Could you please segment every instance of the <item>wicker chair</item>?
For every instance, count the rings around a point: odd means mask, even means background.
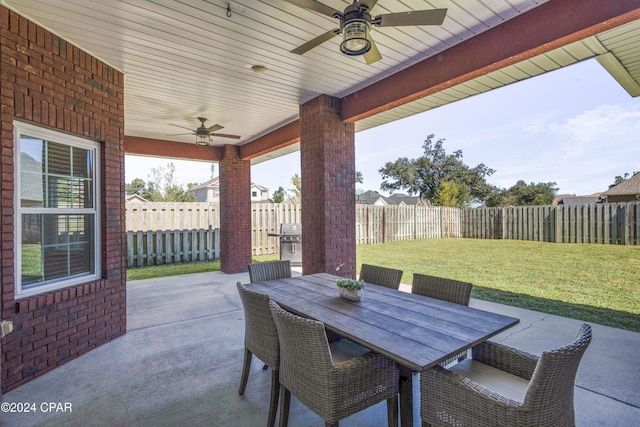
[[[255,283],[292,277],[291,274],[291,267],[290,260],[286,260],[282,261],[275,261],[260,263],[253,263],[248,265],[249,274],[251,283]]]
[[[239,395],[243,395],[245,391],[251,366],[252,355],[254,355],[265,363],[265,366],[272,367],[271,394],[267,426],[272,427],[275,423],[278,401],[280,350],[277,330],[268,305],[270,300],[269,296],[248,289],[238,281],[237,286],[243,306],[245,319],[245,335],[244,342],[245,346],[243,366],[239,391]]]
[[[451,279],[415,273],[413,274],[412,293],[426,296],[462,305],[468,306],[472,288],[472,284]],[[441,366],[446,366],[456,361],[462,361],[468,356],[466,351],[450,357],[441,363]]]
[[[280,375],[281,392],[280,415],[280,427],[287,427],[291,394],[325,420],[325,426],[338,426],[339,420],[385,400],[387,401],[388,421],[389,426],[397,426],[398,367],[395,362],[371,351],[342,361],[337,360],[326,339],[324,324],[318,321],[300,317],[284,310],[272,300],[269,304],[279,335],[281,352]]]
[[[451,279],[444,278],[415,273],[413,274],[412,293],[426,296],[462,305],[468,306],[472,288],[472,284]]]
[[[366,264],[362,264],[359,279],[368,283],[398,290],[402,277],[403,271],[395,269],[377,266]]]
[[[591,326],[583,323],[574,342],[567,346],[543,352],[539,357],[491,342],[485,342],[473,348],[473,360],[466,360],[449,370],[437,366],[421,374],[421,415],[423,426],[435,425],[476,426],[574,426],[574,382],[579,363],[591,340]]]

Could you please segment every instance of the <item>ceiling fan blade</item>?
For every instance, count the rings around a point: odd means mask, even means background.
[[[189,130],[193,132],[194,132],[196,131],[190,128],[178,125],[172,124],[168,124],[171,126],[173,126]]]
[[[375,6],[378,0],[362,0],[359,2],[363,5],[367,6],[369,12],[374,6]]]
[[[301,55],[316,47],[324,42],[329,40],[334,37],[339,33],[339,30],[331,30],[317,37],[294,49],[289,52]]]
[[[375,20],[381,20],[376,25],[384,27],[385,26],[405,26],[428,25],[441,25],[446,17],[447,9],[437,9],[405,12],[385,14],[375,17]]]
[[[368,38],[371,44],[371,47],[369,51],[363,55],[365,61],[367,65],[369,65],[382,59],[382,57],[373,39],[369,33]]]
[[[214,125],[209,127],[206,129],[210,132],[214,132],[216,131],[224,128],[225,127],[218,124],[216,124]]]
[[[215,133],[211,133],[211,136],[217,137],[221,137],[235,139],[240,139],[241,137],[242,136],[226,134]]]
[[[315,0],[284,0],[297,6],[317,12],[325,15],[331,17],[335,17],[336,15],[341,16],[342,12],[332,8],[326,5]]]
[[[193,131],[192,133],[188,133],[172,134],[167,134],[167,136],[171,136],[186,135],[195,135],[195,134]]]

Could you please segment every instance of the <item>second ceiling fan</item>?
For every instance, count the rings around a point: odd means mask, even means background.
[[[191,134],[196,136],[196,144],[205,146],[210,144],[212,141],[212,137],[221,137],[235,139],[240,139],[241,137],[237,135],[224,134],[220,133],[215,133],[216,131],[225,128],[218,124],[216,124],[206,128],[205,123],[208,118],[201,117],[196,118],[202,123],[197,129],[192,130],[192,129],[177,125],[171,125],[186,129],[191,130]],[[185,135],[183,134],[174,134],[177,135]]]
[[[378,0],[356,0],[341,12],[315,0],[285,0],[288,2],[307,9],[338,19],[341,27],[329,31],[290,51],[296,54],[303,54],[338,35],[343,35],[343,40],[339,49],[345,54],[351,56],[363,55],[366,63],[371,64],[383,58],[371,37],[370,32],[372,26],[382,27],[399,26],[442,25],[448,9],[437,9],[392,13],[374,16],[370,14],[371,9],[375,6]]]

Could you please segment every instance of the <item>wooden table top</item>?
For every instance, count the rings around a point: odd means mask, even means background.
[[[357,302],[352,302],[339,297],[336,282],[339,277],[329,274],[322,273],[248,285],[250,289],[267,294],[284,308],[294,313],[323,322],[326,327],[349,339],[396,361],[400,364],[418,372],[428,369],[451,356],[482,342],[518,323],[519,319],[430,298],[370,284],[365,287],[363,298]]]

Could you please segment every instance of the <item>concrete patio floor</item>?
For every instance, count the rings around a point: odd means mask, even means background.
[[[248,274],[206,273],[130,282],[128,286],[128,330],[127,334],[5,394],[2,401],[12,403],[34,403],[37,411],[30,413],[0,413],[1,426],[265,426],[268,409],[270,371],[261,370],[262,363],[254,359],[246,393],[240,397],[237,392],[242,364],[244,323],[242,307],[235,286],[236,281],[248,282]],[[583,359],[576,379],[575,396],[576,421],[578,426],[640,426],[640,369],[637,361],[640,348],[640,334],[593,324],[593,340]],[[535,354],[571,342],[582,322],[575,320],[473,299],[470,306],[518,317],[519,324],[493,339]],[[343,420],[340,426],[386,426],[386,405],[382,403]],[[290,426],[324,426],[323,420],[292,398]],[[414,424],[419,425],[419,405],[415,406]],[[413,377],[417,403],[418,377]],[[50,407],[49,402],[62,405]]]

